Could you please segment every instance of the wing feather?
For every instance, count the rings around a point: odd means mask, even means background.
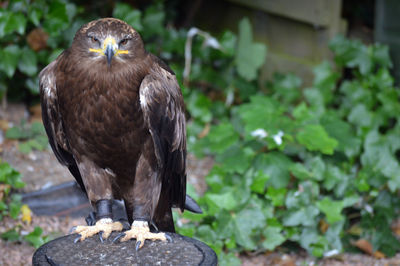
[[[186,193],[186,131],[184,107],[182,95],[174,74],[161,67],[158,67],[144,78],[139,89],[140,104],[144,117],[145,122],[148,127],[153,140],[156,155],[159,168],[162,169],[162,173],[163,185],[167,184],[170,195],[170,199],[173,207],[178,207],[182,210],[184,209]]]
[[[69,152],[67,139],[66,139],[61,117],[58,109],[58,105],[56,81],[56,68],[58,60],[62,59],[62,54],[58,59],[54,61],[41,71],[39,75],[39,83],[43,123],[49,140],[50,145],[55,155],[59,162],[67,167],[81,187],[85,191],[84,185],[80,173],[73,155]]]

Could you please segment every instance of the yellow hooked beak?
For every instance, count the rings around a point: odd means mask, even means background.
[[[114,55],[117,56],[120,54],[128,54],[128,50],[120,50],[118,49],[118,45],[113,37],[109,36],[104,40],[103,44],[103,48],[101,49],[97,49],[89,48],[89,51],[98,53],[107,57],[107,62],[109,66],[111,65],[111,61]]]

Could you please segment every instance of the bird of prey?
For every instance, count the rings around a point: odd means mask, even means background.
[[[70,47],[63,52],[60,56],[40,72],[40,89],[42,116],[51,147],[59,162],[67,167],[86,193],[96,213],[97,222],[93,225],[75,227],[75,232],[80,234],[78,241],[97,234],[104,238],[108,238],[112,231],[120,231],[124,228],[120,222],[113,221],[111,204],[113,199],[120,199],[124,201],[128,219],[131,224],[130,229],[124,232],[119,240],[124,241],[135,238],[137,242],[136,249],[142,247],[146,239],[157,240],[166,240],[167,235],[160,232],[150,232],[150,224],[161,231],[174,232],[171,208],[189,209],[195,212],[202,212],[194,201],[186,196],[186,139],[184,105],[182,95],[174,73],[162,60],[145,50],[143,42],[138,32],[125,22],[114,18],[105,18],[90,22],[81,27],[77,32]]]

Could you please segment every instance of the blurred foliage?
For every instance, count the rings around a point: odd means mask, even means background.
[[[4,216],[9,216],[13,218],[13,219],[17,219],[22,205],[20,196],[16,194],[9,193],[14,189],[18,189],[24,187],[24,184],[19,173],[14,169],[6,162],[0,162],[0,222]]]
[[[399,89],[395,88],[389,70],[391,63],[386,46],[376,44],[367,46],[360,42],[339,37],[329,44],[335,56],[335,67],[326,61],[315,67],[312,87],[303,88],[301,79],[293,74],[278,74],[264,85],[259,82],[259,69],[265,61],[268,48],[253,41],[251,25],[248,19],[242,19],[238,24],[238,34],[226,30],[216,37],[219,46],[208,46],[207,41],[195,35],[191,48],[192,59],[189,79],[183,82],[187,29],[175,29],[167,18],[162,0],[141,11],[124,3],[116,3],[112,16],[125,20],[141,33],[147,49],[167,62],[175,72],[182,89],[188,113],[188,149],[198,156],[213,155],[216,163],[207,178],[208,191],[200,198],[189,185],[188,191],[202,206],[204,214],[197,215],[186,212],[177,216],[177,229],[179,233],[200,239],[210,245],[217,253],[221,265],[236,265],[241,263],[235,255],[246,250],[260,252],[297,245],[316,257],[322,257],[330,251],[353,251],[352,240],[365,239],[388,256],[393,256],[400,246],[390,228],[392,220],[398,215],[400,179]],[[20,93],[25,87],[32,93],[37,93],[37,72],[57,55],[70,41],[83,20],[78,17],[83,10],[70,2],[41,0],[30,3],[23,1],[10,1],[6,8],[0,9],[1,63],[0,87]],[[35,30],[42,30],[47,38],[43,48],[35,50],[26,37]]]
[[[4,96],[6,92],[11,97],[15,99],[25,99],[30,95],[38,95],[38,72],[46,65],[56,58],[63,48],[67,47],[72,40],[74,33],[82,24],[82,20],[76,19],[76,15],[82,11],[75,4],[61,0],[40,0],[36,1],[22,0],[12,0],[4,4],[0,9],[0,59],[0,95]]]
[[[314,68],[314,81],[310,88],[301,88],[301,80],[292,74],[278,75],[263,88],[257,88],[247,99],[238,93],[239,87],[235,87],[235,101],[242,104],[231,106],[224,117],[213,116],[210,120],[214,122],[207,136],[201,139],[192,138],[191,150],[199,154],[214,154],[216,163],[207,178],[208,190],[199,201],[205,213],[200,216],[184,212],[183,217],[192,221],[179,227],[179,232],[202,239],[214,248],[219,254],[229,251],[221,264],[239,263],[231,254],[236,252],[273,250],[280,246],[284,248],[286,243],[296,243],[316,257],[321,257],[333,250],[340,252],[353,250],[351,243],[358,239],[365,239],[370,242],[375,250],[379,250],[387,256],[393,256],[399,249],[399,242],[391,231],[391,222],[399,215],[400,164],[399,89],[395,87],[389,71],[391,64],[387,47],[378,44],[367,46],[358,41],[337,37],[329,45],[335,55],[336,68],[326,61]],[[212,110],[218,103],[211,101],[208,108]]]
[[[29,207],[27,205],[23,205],[21,201],[21,195],[14,193],[17,189],[23,188],[26,184],[21,180],[21,175],[6,162],[0,162],[0,223],[5,217],[9,217],[15,220],[20,220],[29,224],[31,220]],[[26,241],[37,248],[46,242],[50,240],[50,237],[42,235],[43,231],[40,227],[36,227],[31,233],[23,233],[21,224],[17,224],[14,228],[11,228],[7,231],[0,234],[0,238],[13,242],[17,242]]]
[[[43,124],[39,122],[34,122],[31,124],[26,123],[23,119],[20,126],[15,126],[11,128],[6,131],[6,138],[10,139],[19,140],[18,147],[21,152],[26,154],[31,153],[32,149],[41,150],[45,150],[48,146],[48,141]]]

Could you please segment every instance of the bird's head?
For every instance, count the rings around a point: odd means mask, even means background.
[[[145,54],[144,46],[140,36],[130,25],[120,20],[112,18],[106,18],[93,21],[81,27],[81,28],[76,34],[73,42],[72,47],[77,46],[78,49],[81,56],[83,55],[94,60],[105,60],[102,62],[106,62],[110,67],[113,61],[125,61],[130,59],[137,58],[144,54]]]

